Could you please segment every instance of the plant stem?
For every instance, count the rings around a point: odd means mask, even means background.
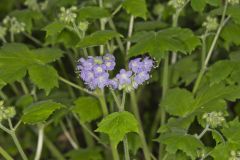
[[[10,134],[19,152],[23,160],[28,160],[28,159],[22,148],[22,147],[15,133],[16,132],[12,132],[12,134]]]
[[[139,113],[136,97],[135,93],[134,91],[130,93],[131,102],[131,106],[134,114],[138,122],[140,128],[139,130],[139,134],[142,145],[144,155],[145,159],[146,160],[151,160],[150,156],[150,152],[148,147],[144,133],[142,124],[141,119]]]
[[[105,147],[109,149],[107,145],[102,142],[100,138],[91,131],[87,126],[88,125],[86,125],[80,121],[80,120],[76,114],[74,114],[74,116],[82,128],[88,132],[89,134],[90,135],[99,143]]]
[[[209,129],[209,125],[206,125],[206,126],[202,132],[197,136],[196,137],[197,139],[201,139],[205,134],[206,132],[211,131]]]
[[[44,127],[46,126],[42,125],[40,127],[39,125],[38,137],[38,141],[36,153],[34,160],[40,160],[43,146],[44,136]]]
[[[84,92],[93,96],[98,96],[96,94],[84,88],[83,88],[80,86],[71,82],[64,78],[59,76],[59,80],[77,89]]]
[[[101,90],[99,94],[98,95],[99,100],[102,108],[103,114],[105,116],[109,115],[108,114],[108,109],[106,103],[104,94],[104,90]],[[112,141],[110,139],[111,151],[112,149],[113,160],[119,160],[119,156],[118,153],[117,148],[115,148]]]
[[[61,154],[61,153],[56,147],[49,139],[45,134],[44,142],[50,151],[53,156],[58,160],[65,160],[64,156]]]
[[[0,154],[7,160],[15,160],[6,152],[8,151],[5,151],[0,145]]]
[[[83,128],[83,133],[86,143],[88,147],[93,147],[94,145],[94,140],[92,136],[84,129]],[[91,125],[89,124],[85,124],[88,129],[91,130]]]
[[[208,30],[206,30],[201,39],[202,39],[202,46],[201,61],[201,67],[204,67],[204,62],[206,58],[206,39],[208,34]]]
[[[31,35],[25,32],[23,32],[23,36],[24,35],[35,43],[41,47],[44,46],[43,43]]]
[[[133,31],[134,20],[134,17],[135,16],[131,15],[128,29],[128,37],[129,39],[132,35]],[[126,55],[128,55],[130,47],[131,47],[131,41],[127,41],[126,50]]]
[[[7,100],[8,98],[8,97],[1,89],[0,92],[0,96],[3,100]]]
[[[125,107],[126,93],[127,92],[123,92],[122,98],[121,105],[119,109],[120,112],[123,112]]]
[[[21,79],[20,83],[22,87],[24,94],[29,94],[29,91],[24,81],[22,80]]]
[[[61,127],[64,133],[64,134],[67,138],[74,149],[79,149],[79,147],[72,138],[68,131],[67,130],[63,122],[61,120],[60,125]]]
[[[101,30],[105,30],[105,23],[103,18],[101,18],[100,21],[100,28]],[[104,53],[104,45],[100,45],[100,55],[103,55]],[[99,0],[99,7],[102,8],[103,8],[103,0]]]
[[[12,124],[11,119],[8,119],[8,124],[9,122],[10,131],[9,129],[5,129],[5,130],[12,138],[21,156],[23,160],[28,160],[28,159],[24,151],[23,150],[21,145],[16,135],[16,133],[15,129],[14,129]]]
[[[20,96],[21,95],[18,89],[14,83],[11,83],[10,85],[14,93],[18,96]]]
[[[124,150],[125,160],[130,160],[129,150],[128,143],[127,136],[126,134],[123,140],[124,148]]]
[[[104,90],[100,90],[98,94],[98,98],[100,102],[102,109],[103,115],[106,116],[108,115],[108,110],[105,99]]]
[[[196,81],[193,88],[193,93],[195,94],[197,90],[198,89],[203,76],[207,68],[207,66],[212,55],[214,49],[216,45],[216,43],[223,28],[229,19],[231,17],[229,16],[226,18],[225,19],[228,3],[228,1],[226,0],[225,3],[223,12],[220,24],[217,31],[213,41],[211,45],[206,58],[204,62],[203,66],[202,66]]]

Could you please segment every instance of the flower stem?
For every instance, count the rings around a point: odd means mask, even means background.
[[[212,55],[213,51],[215,47],[220,34],[223,28],[229,19],[231,17],[229,16],[226,18],[225,19],[228,3],[228,1],[226,0],[225,3],[223,12],[220,24],[216,33],[213,41],[211,45],[206,58],[204,62],[203,66],[202,66],[196,81],[193,88],[193,93],[195,94],[198,89],[203,76],[207,68],[207,66]]]
[[[65,160],[65,158],[64,157],[54,144],[50,141],[48,137],[45,135],[44,142],[45,143],[47,148],[48,148],[50,152],[53,156],[54,157],[58,160]]]
[[[99,100],[102,107],[103,115],[106,116],[108,115],[108,109],[106,103],[104,94],[104,90],[101,90],[101,91],[98,95]],[[111,151],[112,149],[113,160],[119,160],[119,156],[118,153],[117,148],[114,147],[113,142],[112,143],[110,139]]]
[[[131,102],[131,106],[134,114],[138,122],[140,128],[139,130],[139,134],[142,145],[144,155],[145,159],[146,160],[151,160],[150,156],[150,152],[148,147],[144,133],[141,120],[139,113],[137,102],[136,96],[134,91],[130,93]]]
[[[22,148],[22,147],[15,133],[16,132],[13,132],[10,134],[19,152],[23,160],[28,160],[28,159]]]
[[[64,134],[67,138],[70,143],[74,149],[79,149],[79,147],[77,143],[75,143],[75,142],[67,130],[63,122],[61,120],[60,125],[61,127],[64,133]]]
[[[39,125],[38,137],[38,141],[36,153],[34,160],[40,160],[43,146],[44,136],[44,127],[46,126],[42,125],[40,127]]]
[[[0,145],[0,154],[7,160],[15,160],[6,152],[8,151],[5,151]]]
[[[24,94],[29,94],[29,91],[23,79],[22,81],[21,79],[20,83],[22,87]]]
[[[93,96],[98,96],[96,94],[84,88],[83,88],[80,86],[71,82],[64,78],[59,76],[59,80],[77,89],[84,92]]]
[[[127,135],[126,137],[125,135],[123,142],[124,146],[124,150],[125,160],[130,160],[129,150],[128,145]]]
[[[128,29],[128,37],[129,39],[132,35],[133,31],[134,20],[134,17],[135,16],[131,15]],[[131,41],[127,41],[126,50],[126,55],[128,55],[130,47],[131,47]]]
[[[205,134],[206,132],[211,131],[209,129],[209,125],[206,125],[206,126],[202,132],[197,136],[196,137],[197,139],[201,139]]]

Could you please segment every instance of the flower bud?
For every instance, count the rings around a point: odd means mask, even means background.
[[[228,0],[228,3],[232,5],[236,5],[239,4],[240,1],[238,0]]]
[[[24,5],[25,5],[30,9],[34,11],[38,11],[39,10],[39,6],[37,2],[37,0],[25,0]]]
[[[85,32],[88,28],[89,23],[86,21],[82,21],[84,22],[79,22],[79,25],[78,26],[81,31]]]
[[[176,9],[182,8],[186,2],[186,0],[170,0],[168,4],[169,5]]]
[[[240,151],[231,150],[229,160],[240,160]]]
[[[207,20],[203,23],[203,26],[209,31],[211,31],[216,30],[219,24],[218,23],[217,18],[213,17],[215,18],[209,16],[205,19]]]
[[[214,112],[216,111],[209,113],[205,113],[202,118],[206,120],[207,124],[209,124],[211,128],[215,128],[221,126],[222,126],[222,125],[225,121],[225,119],[222,112]]]
[[[10,17],[8,16],[4,18],[3,23],[9,30],[11,33],[15,34],[20,33],[25,31],[25,23],[21,22],[20,22],[14,17]]]
[[[77,16],[77,14],[75,13],[77,9],[77,7],[75,6],[73,6],[67,9],[64,8],[66,7],[61,7],[60,9],[61,13],[59,15],[60,21],[67,23],[71,23],[74,22]]]
[[[164,10],[164,5],[163,5],[159,3],[160,4],[155,5],[153,11],[154,14],[157,15],[161,15]]]

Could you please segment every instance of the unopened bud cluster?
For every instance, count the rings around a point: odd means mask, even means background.
[[[48,4],[48,0],[46,0],[40,3],[37,2],[37,0],[25,0],[24,5],[28,7],[30,9],[34,11],[44,10],[47,9]]]
[[[15,107],[4,107],[3,105],[3,101],[0,101],[0,122],[3,120],[7,119],[12,118],[15,116],[16,112],[14,108]]]
[[[65,23],[73,23],[75,20],[77,16],[76,12],[77,8],[76,6],[73,6],[67,9],[65,7],[61,7],[60,9],[61,13],[59,15],[60,21],[64,22]]]
[[[85,32],[88,28],[89,23],[86,21],[81,21],[83,22],[79,22],[78,27],[81,31]]]
[[[225,121],[225,118],[222,112],[217,112],[213,111],[215,112],[206,113],[203,115],[203,119],[206,120],[207,124],[210,124],[208,125],[212,128],[216,128],[220,126],[222,126]]]
[[[240,3],[240,0],[228,0],[228,4],[229,3],[232,5],[236,5]]]
[[[7,32],[7,28],[2,26],[0,26],[0,39],[4,38]]]
[[[240,151],[238,151],[232,150],[230,153],[230,155],[229,160],[240,160]]]
[[[6,16],[3,21],[4,26],[6,26],[9,30],[11,33],[15,34],[20,33],[25,31],[25,23],[21,22],[20,22],[14,17]]]
[[[176,9],[182,8],[184,6],[186,2],[186,0],[170,0],[168,4],[169,5],[175,8]]]
[[[206,20],[203,24],[203,25],[208,31],[212,31],[217,29],[219,24],[218,25],[218,21],[217,18],[208,16],[206,19]]]

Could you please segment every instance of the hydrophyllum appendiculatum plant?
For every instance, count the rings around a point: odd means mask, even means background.
[[[239,0],[164,0],[160,1],[150,0],[46,0],[42,1],[32,0],[2,0],[0,8],[0,38],[1,42],[0,55],[0,135],[0,157],[7,160],[18,159],[28,160],[53,159],[62,160],[66,159],[77,160],[174,160],[203,159],[230,160],[240,160],[240,124],[239,120],[240,76],[240,18],[240,7]]]

